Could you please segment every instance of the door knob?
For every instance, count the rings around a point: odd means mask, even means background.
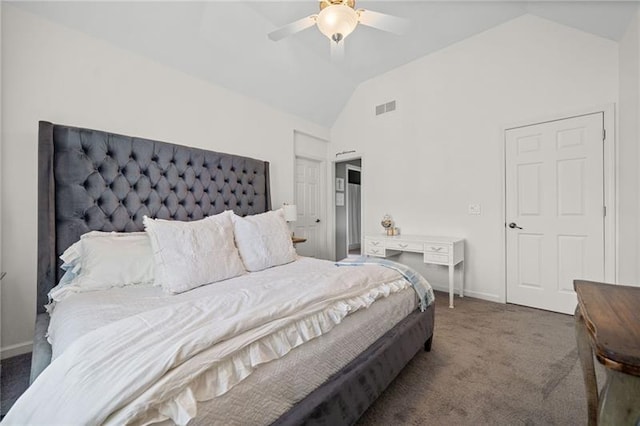
[[[320,223],[320,219],[316,219],[315,221],[316,223]]]
[[[512,222],[508,224],[509,228],[514,229],[523,229],[523,228],[518,226],[515,222]]]

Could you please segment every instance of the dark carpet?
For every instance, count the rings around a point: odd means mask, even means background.
[[[7,413],[9,409],[22,393],[26,390],[29,385],[29,381],[31,360],[31,353],[0,360],[0,415],[3,416]]]
[[[587,425],[586,398],[576,345],[573,316],[560,314],[513,305],[498,304],[471,298],[455,299],[455,310],[447,307],[447,294],[437,292],[435,329],[432,351],[419,353],[359,421],[359,425],[393,425],[397,424],[430,425]],[[604,369],[596,362],[598,383],[603,383]]]
[[[498,304],[470,298],[456,299],[456,309],[447,308],[447,294],[437,292],[435,333],[432,351],[419,353],[359,421],[358,425],[396,425],[400,424],[423,425],[582,425],[586,424],[586,400],[576,348],[573,317],[519,306]],[[0,368],[1,415],[5,414],[15,401],[28,386],[31,354],[2,360]],[[603,382],[603,369],[596,363],[599,383]]]

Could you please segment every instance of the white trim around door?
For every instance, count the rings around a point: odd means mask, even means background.
[[[363,152],[354,151],[344,155],[337,156],[328,162],[330,180],[328,185],[329,193],[327,206],[330,210],[330,219],[328,245],[328,251],[331,255],[331,259],[336,260],[336,211],[335,194],[336,190],[335,183],[335,169],[336,163],[360,159],[361,161],[361,177],[362,181],[366,181],[367,177],[366,173],[365,156]],[[364,189],[361,192],[361,213],[362,217],[361,224],[361,247],[364,247],[363,237],[366,232],[366,216],[365,211],[366,195]]]
[[[345,189],[345,196],[346,218],[346,236],[347,234],[346,243],[347,245],[346,252],[348,256],[350,251],[349,238],[351,230],[349,224],[351,199],[352,195],[349,186],[349,171],[358,171],[361,176],[362,168],[354,165],[346,164]],[[362,228],[362,224],[363,210],[361,207],[360,212],[360,247],[361,253],[364,246]],[[362,200],[362,191],[360,191],[360,197]],[[362,183],[361,187],[362,190]]]

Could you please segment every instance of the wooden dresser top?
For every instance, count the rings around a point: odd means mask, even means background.
[[[592,341],[597,359],[609,368],[636,376],[640,376],[640,287],[634,287],[576,280],[573,285],[577,293],[579,306],[583,316]]]

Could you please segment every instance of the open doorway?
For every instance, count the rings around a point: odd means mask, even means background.
[[[350,255],[361,255],[362,228],[362,213],[361,209],[362,191],[361,169],[362,163],[360,158],[335,163],[335,175],[336,179],[335,190],[336,219],[335,224],[336,259],[342,259]]]
[[[347,219],[346,221],[347,227],[347,251],[349,255],[361,255],[361,168],[347,163],[346,168],[345,203]]]

